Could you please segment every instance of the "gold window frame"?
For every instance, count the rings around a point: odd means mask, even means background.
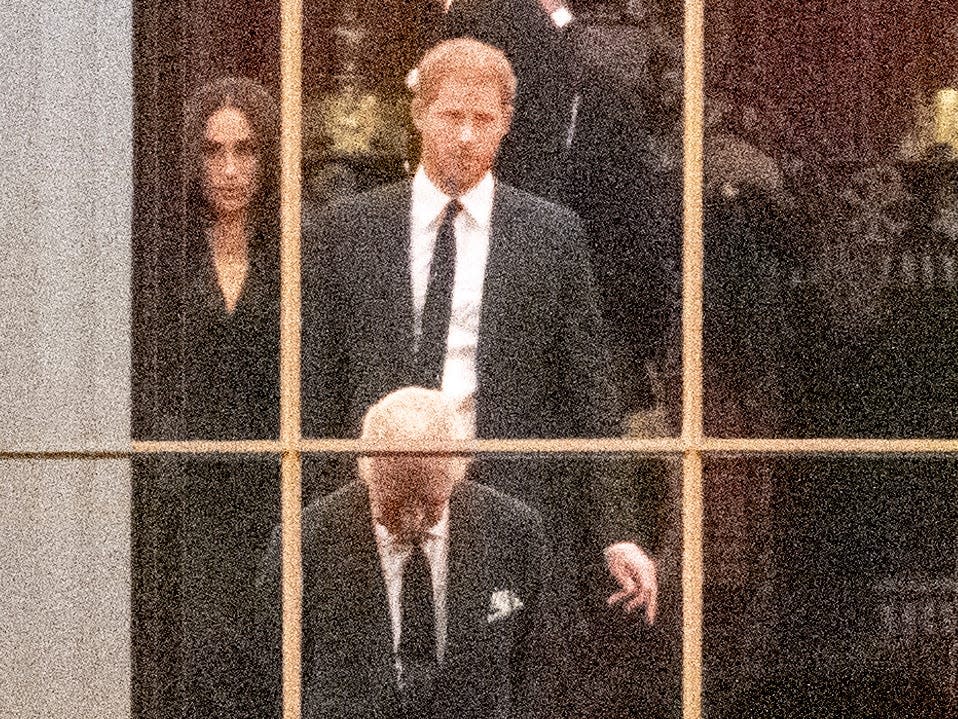
[[[681,521],[682,525],[682,719],[700,719],[702,712],[703,564],[703,457],[733,454],[752,457],[774,454],[824,454],[848,457],[865,455],[958,455],[958,439],[787,439],[765,438],[719,439],[705,436],[703,425],[702,339],[703,317],[703,222],[704,0],[684,1],[684,127],[682,313],[682,427],[678,437],[535,440],[500,439],[427,443],[410,447],[343,439],[303,439],[300,429],[300,254],[302,107],[302,0],[279,0],[281,21],[281,329],[280,352],[281,394],[279,439],[258,441],[132,441],[128,451],[0,451],[0,460],[32,459],[41,461],[121,459],[150,454],[275,454],[281,457],[283,719],[299,719],[301,711],[300,647],[302,588],[300,543],[302,454],[315,452],[356,454],[362,452],[535,453],[658,454],[682,459]]]

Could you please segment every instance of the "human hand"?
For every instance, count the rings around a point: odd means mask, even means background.
[[[657,572],[655,563],[642,549],[632,542],[620,542],[605,548],[604,553],[608,570],[621,588],[609,596],[607,601],[609,605],[622,604],[625,612],[630,613],[637,608],[645,606],[645,616],[649,624],[654,623],[657,605]]]

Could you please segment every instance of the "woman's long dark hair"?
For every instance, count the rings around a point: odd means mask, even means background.
[[[243,113],[251,127],[256,145],[258,162],[258,188],[251,205],[251,221],[257,229],[278,227],[279,135],[278,109],[275,101],[262,85],[250,79],[237,77],[223,77],[205,84],[195,90],[186,103],[183,130],[184,164],[188,209],[190,213],[199,212],[207,224],[213,219],[203,192],[203,152],[207,121],[214,113],[225,107],[234,107]]]

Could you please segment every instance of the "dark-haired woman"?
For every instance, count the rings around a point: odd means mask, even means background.
[[[184,131],[187,177],[188,225],[183,269],[184,285],[181,340],[183,409],[176,436],[187,439],[260,439],[278,436],[279,398],[279,295],[278,208],[276,188],[278,123],[275,103],[261,86],[247,79],[225,78],[202,86],[189,101]]]
[[[274,101],[260,85],[247,79],[223,78],[200,87],[187,102],[183,134],[186,209],[179,253],[159,261],[177,263],[168,296],[154,299],[176,303],[175,322],[160,341],[177,343],[166,386],[174,388],[155,405],[162,439],[248,440],[279,436],[279,274],[277,178],[278,118]],[[278,461],[247,455],[175,455],[138,459],[134,468],[133,560],[134,564],[134,716],[187,717],[231,717],[243,715],[254,681],[249,660],[256,570],[273,525],[279,521]]]

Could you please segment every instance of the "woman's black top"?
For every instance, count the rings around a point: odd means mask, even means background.
[[[211,250],[203,229],[198,229],[187,249],[179,332],[181,367],[180,387],[181,409],[175,432],[182,439],[260,439],[277,437],[279,432],[279,251],[275,234],[259,232],[254,235],[249,248],[249,266],[240,297],[232,313],[228,313],[218,283]]]

